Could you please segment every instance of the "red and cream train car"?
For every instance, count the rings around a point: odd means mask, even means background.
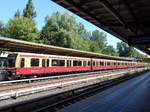
[[[68,56],[50,55],[42,54],[28,53],[18,52],[16,53],[9,53],[8,58],[8,67],[7,69],[11,75],[19,77],[41,76],[49,75],[59,73],[59,74],[63,73],[78,72],[82,72],[98,70],[117,69],[133,67],[141,67],[145,65],[142,63],[137,62],[121,61],[116,60],[100,59],[91,58],[75,57]]]

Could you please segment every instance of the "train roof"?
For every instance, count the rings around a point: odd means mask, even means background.
[[[85,51],[78,50],[67,48],[60,47],[49,45],[40,44],[36,43],[30,42],[14,39],[9,38],[5,37],[0,37],[0,50],[14,52],[22,52],[35,53],[39,53],[55,55],[73,56],[77,57],[94,58],[98,58],[114,60],[120,60],[129,61],[133,61],[134,60],[130,59],[120,57],[104,55],[105,54],[96,53]]]

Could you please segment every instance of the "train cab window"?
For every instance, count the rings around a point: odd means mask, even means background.
[[[65,60],[59,60],[53,59],[52,62],[52,66],[65,66]]]
[[[67,60],[67,66],[71,66],[71,60]]]
[[[9,54],[8,57],[8,67],[15,67],[16,60],[17,54]]]
[[[7,67],[7,58],[0,57],[0,68]]]
[[[22,69],[25,65],[25,59],[23,58],[21,58],[20,62],[20,66]]]
[[[39,65],[39,59],[35,58],[31,58],[31,67],[38,67]]]
[[[15,67],[15,60],[11,59],[8,59],[8,66],[11,67]]]

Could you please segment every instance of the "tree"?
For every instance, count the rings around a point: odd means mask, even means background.
[[[118,56],[118,54],[115,49],[112,45],[107,45],[103,51],[103,53],[109,55],[114,56]]]
[[[91,38],[89,38],[93,41],[97,42],[99,47],[99,49],[102,53],[107,44],[106,36],[108,36],[103,32],[98,31],[100,30],[94,30],[92,33]]]
[[[44,27],[42,28],[41,35],[41,39],[44,39],[44,43],[57,46],[72,48],[80,48],[76,46],[79,46],[79,43],[76,43],[74,42],[77,41],[79,42],[80,37],[79,32],[80,31],[78,26],[79,26],[77,22],[76,24],[75,18],[72,16],[68,15],[68,13],[65,13],[61,15],[59,12],[55,12],[57,13],[53,13],[52,16],[48,17],[46,17],[46,23]]]
[[[14,17],[20,17],[21,15],[19,9],[15,12]]]
[[[96,41],[90,41],[90,50],[91,52],[95,52],[100,53],[101,52],[98,44]]]
[[[126,44],[123,42],[118,42],[117,45],[117,49],[119,56],[128,57],[129,56],[128,52],[128,48],[127,44]]]
[[[144,56],[145,55],[140,54],[136,49],[127,45],[126,43],[122,42],[118,42],[117,45],[117,49],[119,56],[126,57],[131,57],[140,58]]]
[[[28,18],[32,19],[36,17],[36,11],[34,11],[34,7],[32,1],[33,0],[28,0],[28,3],[27,3],[25,8],[23,10],[23,16]]]
[[[24,17],[15,17],[17,18],[10,19],[7,25],[7,35],[8,37],[17,39],[30,41],[35,42],[39,42],[39,34],[35,24],[34,21],[31,20],[31,19]]]
[[[6,29],[4,24],[0,21],[0,36],[5,36],[5,31]]]

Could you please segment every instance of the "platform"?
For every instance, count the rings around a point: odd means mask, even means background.
[[[70,105],[64,108],[57,111],[58,112],[150,112],[150,72],[149,72],[135,78],[129,80],[113,87],[102,92],[98,94],[85,99]]]

